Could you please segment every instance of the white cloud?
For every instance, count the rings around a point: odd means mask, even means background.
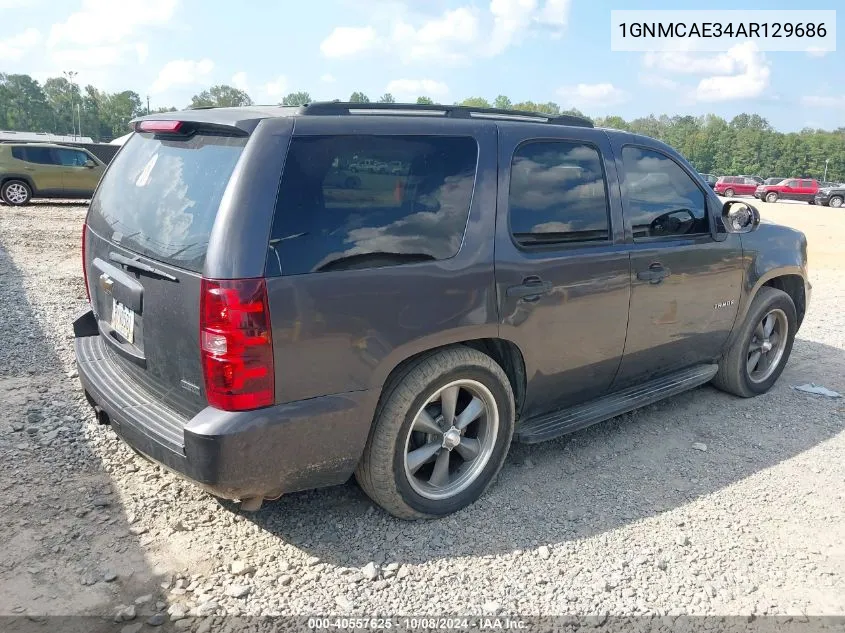
[[[708,75],[700,80],[695,87],[690,86],[689,91],[695,101],[704,102],[714,102],[753,98],[761,96],[770,85],[770,66],[765,56],[752,41],[734,46],[726,52],[717,54],[710,54],[679,51],[647,53],[643,56],[643,66],[650,71],[645,77],[650,77],[644,83],[651,81],[652,86],[663,80],[668,89],[670,82],[675,83],[673,90],[682,87],[660,74],[695,75]]]
[[[38,0],[0,0],[0,10],[5,10],[29,7],[38,4]]]
[[[150,90],[154,94],[161,93],[175,86],[184,86],[202,83],[207,76],[211,73],[215,65],[210,59],[204,59],[197,61],[180,59],[168,62],[160,71]]]
[[[322,82],[327,83],[333,83],[336,81],[335,77],[331,74],[329,73],[325,73],[327,74],[323,74],[320,78]]]
[[[591,109],[603,107],[610,107],[621,104],[628,100],[628,94],[610,83],[589,84],[581,83],[573,86],[565,86],[559,89],[558,93],[564,100],[564,106],[574,106],[578,108]]]
[[[67,60],[81,67],[97,67],[120,64],[126,55],[135,54],[140,63],[145,63],[149,52],[147,44],[138,38],[152,28],[163,28],[171,24],[179,0],[148,0],[140,7],[111,0],[83,0],[81,9],[70,14],[66,20],[52,25],[47,41],[54,63]]]
[[[360,28],[352,27],[336,27],[328,37],[321,43],[320,48],[324,56],[328,58],[337,58],[352,57],[366,51],[371,50],[377,46],[378,40],[375,29],[369,26]]]
[[[806,53],[811,57],[818,58],[825,57],[830,51],[820,49],[819,47],[815,47],[811,46],[806,49]]]
[[[263,88],[265,93],[270,97],[278,99],[278,98],[283,96],[287,89],[287,80],[285,76],[280,76],[275,79],[265,84]]]
[[[449,89],[445,83],[429,79],[398,79],[389,82],[386,88],[386,92],[393,94],[398,100],[407,102],[415,100],[418,96],[441,97],[448,95]]]
[[[726,54],[734,64],[730,74],[722,74],[704,78],[699,82],[694,95],[698,101],[713,102],[754,98],[760,96],[769,85],[770,75],[770,68],[764,56],[753,42],[747,42],[731,48]]]
[[[241,90],[246,91],[248,90],[248,83],[247,72],[241,71],[234,74],[231,80],[233,88],[234,87]]]
[[[383,24],[377,30],[374,26],[358,27],[336,27],[320,46],[325,57],[349,57],[366,53],[380,52],[397,57],[405,63],[461,63],[479,56],[489,57],[498,55],[517,43],[534,29],[543,29],[559,36],[568,23],[570,0],[491,0],[486,10],[470,5],[449,9],[436,16],[420,19],[417,14],[399,11],[384,12],[389,16],[377,15],[374,20]]]
[[[0,41],[0,60],[7,61],[18,61],[31,49],[41,42],[41,34],[36,28],[28,28],[22,32]]]
[[[833,108],[845,108],[845,95],[839,96],[824,96],[809,95],[801,97],[801,104],[808,107]]]

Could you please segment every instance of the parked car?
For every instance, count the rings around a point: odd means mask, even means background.
[[[771,177],[766,179],[765,179],[762,184],[767,185],[772,185],[777,184],[786,179],[787,178],[777,177]]]
[[[42,143],[0,143],[0,197],[6,204],[16,206],[27,204],[33,198],[85,199],[90,198],[105,169],[105,164],[87,150],[59,145]]]
[[[711,189],[715,189],[715,186],[718,181],[718,177],[712,174],[700,174],[705,181],[711,188]]]
[[[205,109],[143,117],[100,183],[85,221],[81,253],[90,308],[73,323],[79,380],[98,417],[136,450],[248,510],[284,493],[344,482],[354,473],[364,491],[391,514],[406,518],[438,517],[457,511],[477,499],[498,474],[511,443],[549,440],[707,382],[737,396],[750,397],[769,391],[785,366],[809,301],[806,237],[798,231],[761,221],[757,210],[742,201],[721,202],[685,159],[662,142],[625,132],[597,129],[583,117],[535,115],[451,106],[382,106],[378,117],[345,103],[319,103],[297,108]],[[325,187],[327,172],[354,156],[409,165],[402,178],[365,178],[355,191]]]
[[[845,184],[840,184],[822,188],[816,193],[814,201],[816,205],[829,206],[835,208],[841,208],[845,199]]]
[[[782,200],[795,200],[804,201],[814,205],[816,195],[819,190],[818,182],[813,179],[787,179],[777,184],[771,185],[761,185],[755,190],[754,195],[757,198],[772,203]]]
[[[758,185],[756,181],[748,177],[742,176],[724,176],[719,178],[714,186],[714,190],[717,194],[728,197],[732,197],[738,195],[753,195]]]

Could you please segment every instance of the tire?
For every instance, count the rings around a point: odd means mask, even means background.
[[[415,361],[385,386],[363,455],[355,471],[357,482],[370,498],[392,515],[405,519],[437,518],[456,512],[477,500],[497,475],[504,462],[513,434],[515,409],[513,393],[507,377],[501,367],[487,355],[472,348],[460,346],[425,355]],[[481,402],[482,413],[463,417],[474,419],[458,431],[462,415],[474,402],[476,412]],[[448,414],[449,404],[455,395],[454,417]],[[444,462],[446,479],[435,472]],[[478,451],[474,458],[464,459],[471,449]]]
[[[30,187],[25,181],[19,180],[9,180],[4,183],[0,189],[0,198],[7,204],[11,206],[21,206],[26,204],[31,200],[32,192]]]
[[[832,196],[829,200],[829,206],[835,208],[841,208],[843,205],[843,201],[845,201],[842,196]]]
[[[768,192],[765,196],[765,201],[769,203],[773,203],[777,202],[778,198],[778,193],[776,192]]]
[[[790,296],[781,290],[764,286],[759,291],[752,302],[741,328],[728,351],[720,363],[718,372],[712,382],[720,390],[745,398],[753,397],[767,392],[779,378],[789,358],[797,329],[797,316],[795,306]],[[776,321],[770,334],[763,341],[771,343],[772,335],[777,331],[780,335],[769,351],[760,354],[757,363],[765,357],[770,361],[764,372],[762,364],[756,364],[749,370],[753,354],[751,346],[759,346],[764,319],[771,317]]]
[[[815,205],[815,200],[813,199],[811,199],[806,202],[811,205]]]
[[[725,197],[732,197],[735,195],[735,191],[731,188],[729,188],[725,190]]]

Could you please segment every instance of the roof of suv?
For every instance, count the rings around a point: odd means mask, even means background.
[[[317,102],[300,106],[261,106],[200,108],[177,112],[161,113],[138,118],[133,121],[185,119],[195,122],[231,126],[250,133],[261,119],[280,117],[372,115],[379,116],[422,116],[461,120],[476,119],[518,121],[582,127],[595,127],[588,118],[566,114],[556,115],[532,112],[463,106],[415,104],[355,103],[336,102]]]

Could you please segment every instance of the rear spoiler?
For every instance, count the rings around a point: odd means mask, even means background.
[[[179,112],[168,112],[144,116],[133,119],[130,123],[135,131],[142,131],[139,126],[145,124],[152,126],[162,126],[160,130],[147,130],[160,134],[173,134],[182,135],[200,130],[215,131],[219,133],[241,136],[248,136],[253,132],[262,119],[279,116],[279,109],[239,107],[241,108],[220,108],[191,110]],[[167,130],[167,126],[175,126],[176,123],[182,124],[172,131]]]

